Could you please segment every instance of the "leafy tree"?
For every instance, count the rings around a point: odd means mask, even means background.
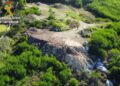
[[[14,42],[11,38],[7,37],[1,37],[0,40],[0,52],[7,53],[8,53],[12,52],[12,48],[11,48],[14,43]]]
[[[96,71],[92,71],[90,74],[89,79],[90,77],[90,79],[89,83],[93,86],[99,86],[99,84],[98,83],[101,78],[102,78],[101,73],[100,73]]]
[[[68,81],[72,74],[70,70],[71,69],[66,69],[61,71],[59,77],[60,75],[60,80],[64,83],[66,83]]]
[[[20,5],[23,7],[25,6],[27,2],[25,1],[27,0],[19,0]]]
[[[82,7],[83,2],[82,1],[84,0],[75,0],[75,6],[80,7]]]
[[[103,57],[107,55],[104,53],[107,53],[107,51],[117,46],[118,42],[117,38],[118,40],[118,37],[115,31],[111,30],[106,30],[108,29],[104,30],[99,30],[95,32],[92,36],[89,44],[90,48],[89,52],[92,54],[96,55],[97,56],[103,56]]]
[[[51,19],[55,19],[55,14],[53,10],[51,9],[49,9],[49,14],[50,12],[48,19],[51,20]]]
[[[106,28],[111,29],[116,31],[119,36],[120,34],[120,22],[112,22],[111,24],[106,27]]]
[[[74,78],[72,78],[68,81],[69,85],[70,86],[78,86],[79,84],[78,80]]]
[[[8,85],[9,80],[10,82],[10,77],[7,75],[0,75],[0,85],[3,86]]]
[[[23,85],[30,85],[49,86],[58,86],[63,85],[68,83],[69,78],[73,78],[71,71],[66,65],[58,61],[55,57],[51,55],[52,56],[43,55],[39,49],[34,46],[26,42],[27,40],[26,38],[22,38],[21,40],[16,43],[17,48],[15,48],[15,51],[19,52],[19,54],[13,53],[13,55],[6,54],[0,62],[0,80],[0,84],[4,86],[5,85],[18,85],[16,86]],[[67,81],[63,81],[63,79],[65,80]],[[31,83],[28,83],[29,82]]]
[[[108,54],[109,59],[116,57],[120,55],[120,51],[117,49],[113,49],[109,51]]]
[[[50,86],[53,86],[60,85],[60,83],[56,76],[53,74],[53,72],[52,68],[48,68],[46,73],[42,76],[42,80],[48,82],[46,83]]]
[[[119,85],[120,84],[119,80],[120,82],[120,78],[118,77],[120,77],[119,72],[120,74],[120,55],[116,56],[113,56],[111,62],[109,62],[109,68],[112,79],[114,79],[118,82],[115,84]]]

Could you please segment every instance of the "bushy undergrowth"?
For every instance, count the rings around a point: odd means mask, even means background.
[[[107,26],[106,27],[99,30],[96,30],[92,35],[90,39],[89,46],[90,48],[89,53],[96,56],[97,57],[101,57],[103,60],[104,62],[104,60],[108,61],[108,67],[110,75],[110,78],[115,80],[117,82],[113,83],[117,86],[120,84],[119,79],[120,81],[119,76],[120,78],[119,74],[120,70],[119,68],[120,64],[120,38],[119,40],[120,34],[120,23],[118,22],[113,22]]]
[[[33,7],[29,8],[24,8],[22,11],[23,15],[33,14],[40,15],[41,13],[38,7]]]
[[[28,44],[26,38],[22,38],[16,45],[15,53],[12,55],[8,55],[10,54],[5,55],[2,59],[0,59],[0,78],[0,82],[1,86],[12,85],[20,86],[22,85],[43,86],[49,86],[47,85],[53,86],[67,84],[72,83],[72,81],[68,81],[72,79],[77,83],[73,83],[73,86],[77,86],[78,82],[77,79],[72,76],[72,71],[64,64],[58,61],[54,56],[50,56],[44,55],[42,53],[39,49],[32,45]],[[24,39],[26,40],[23,40]]]
[[[109,18],[115,21],[120,21],[120,15],[119,17],[120,13],[120,10],[119,12],[120,8],[120,1],[118,0],[93,0],[92,3],[91,2],[88,6],[88,9],[92,11],[92,12],[98,16],[105,17]]]

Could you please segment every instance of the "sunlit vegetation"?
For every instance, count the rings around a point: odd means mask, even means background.
[[[4,25],[0,25],[0,34],[3,34],[1,33],[6,32],[8,27]]]
[[[68,17],[70,17],[79,21],[80,21],[81,17],[80,19],[81,16],[80,15],[73,12],[67,12],[66,15]]]
[[[41,13],[38,7],[32,7],[30,8],[24,8],[22,11],[23,16],[24,15],[33,14],[40,15]]]
[[[89,10],[90,10],[98,16],[102,17],[106,17],[111,19],[115,21],[119,21],[120,19],[120,15],[119,17],[120,13],[120,10],[119,12],[120,8],[120,1],[118,0],[93,0],[92,3],[91,2],[88,6]]]
[[[48,29],[54,31],[64,31],[69,29],[78,28],[80,26],[79,19],[81,17],[77,16],[78,17],[80,17],[75,19],[73,18],[74,19],[70,18],[63,19],[59,19],[55,16],[55,12],[51,9],[49,9],[49,15],[47,19],[41,20],[32,20],[32,22],[26,21],[26,24],[30,27],[35,27],[41,29]]]
[[[102,57],[106,57],[107,51],[117,46],[118,37],[116,32],[112,30],[99,30],[95,32],[92,36],[90,42],[90,53],[95,54],[99,56],[103,55],[102,56]],[[95,51],[97,52],[94,52]]]
[[[75,86],[77,86],[74,84],[78,84],[78,82],[72,75],[72,73],[70,69],[64,64],[60,62],[53,56],[51,56],[43,55],[41,51],[36,48],[35,46],[31,45],[26,42],[26,38],[22,38],[20,41],[22,40],[22,42],[20,42],[16,45],[16,49],[14,50],[14,54],[12,55],[6,54],[8,55],[3,56],[3,57],[0,61],[0,73],[1,73],[0,77],[0,82],[1,86],[10,85],[38,85],[36,86],[44,84],[48,86],[48,85],[53,86],[60,85],[64,84],[71,83],[71,81],[68,81],[72,79],[76,81],[77,82],[72,84]],[[29,83],[28,83],[31,79],[35,79]],[[4,47],[6,46],[1,46]],[[6,45],[8,45],[7,43]],[[6,49],[5,51],[7,51]]]
[[[110,63],[108,63],[108,67],[110,74],[110,78],[116,80],[116,81],[115,85],[117,86],[119,83],[120,85],[119,81],[119,77],[120,77],[118,72],[120,72],[119,66],[120,66],[120,42],[119,38],[120,34],[119,29],[119,24],[120,26],[119,22],[115,22],[117,23],[112,23],[110,24],[106,27],[99,30],[96,30],[92,35],[90,39],[89,45],[90,47],[89,53],[95,55],[97,57],[102,57],[100,58],[104,60],[102,61],[106,60]]]
[[[101,56],[102,54],[102,57],[108,57],[108,55],[107,55],[109,50],[113,49],[114,48],[120,49],[119,45],[120,45],[119,37],[120,35],[120,23],[118,22],[113,22],[109,24],[101,29],[100,28],[93,33],[90,39],[91,39],[90,42],[90,51],[93,55],[94,54],[98,56]],[[97,52],[94,52],[95,51]]]
[[[116,49],[111,50],[109,53],[110,58],[111,56],[111,62],[109,64],[109,68],[111,77],[117,81],[117,84],[120,84],[119,79],[120,75],[119,74],[120,70],[119,66],[120,68],[120,51]]]
[[[11,30],[9,32],[6,25],[0,25],[0,35],[3,35],[3,36],[0,37],[0,85],[3,86],[105,86],[106,79],[110,79],[114,81],[115,86],[118,86],[120,83],[120,49],[120,10],[120,1],[118,0],[93,0],[91,3],[91,0],[30,0],[15,0],[15,3],[20,3],[16,5],[19,9],[14,11],[17,14],[22,15],[21,17],[20,24],[11,26]],[[84,31],[89,32],[88,34],[82,33],[82,36],[85,37],[89,38],[89,44],[88,42],[89,50],[89,54],[94,57],[92,57],[93,60],[99,57],[104,61],[107,62],[106,65],[108,69],[108,74],[103,74],[94,69],[88,74],[84,70],[80,71],[76,70],[72,70],[64,63],[59,61],[55,56],[51,55],[44,54],[40,49],[33,45],[28,43],[28,39],[29,38],[24,35],[25,31],[31,27],[34,27],[38,29],[48,29],[54,31],[64,31],[70,29],[77,28],[80,26],[80,22],[82,19],[86,22],[89,23],[93,23],[93,21],[99,23],[103,23],[104,21],[104,24],[98,27],[85,29]],[[34,15],[39,16],[41,16],[41,12],[40,8],[36,6],[34,7],[30,7],[30,8],[26,6],[27,2],[32,2],[36,3],[40,1],[53,4],[54,3],[61,3],[79,8],[84,6],[90,11],[100,18],[89,19],[89,15],[87,16],[88,18],[81,18],[82,16],[77,13],[75,12],[77,11],[71,11],[74,9],[64,12],[60,12],[65,14],[65,18],[61,18],[57,16],[55,12],[61,13],[59,12],[54,10],[58,10],[59,9],[53,7],[49,8],[51,6],[48,6],[49,11],[47,11],[48,15],[45,19],[38,20],[34,18],[30,17]],[[2,5],[4,0],[0,0],[0,5]],[[3,33],[6,32],[4,35],[1,33]],[[116,21],[118,22],[113,22]]]

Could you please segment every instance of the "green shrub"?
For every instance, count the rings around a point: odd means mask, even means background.
[[[109,18],[115,21],[120,21],[120,16],[119,18],[120,13],[119,9],[120,11],[120,5],[119,7],[120,3],[119,0],[93,0],[92,3],[91,2],[88,6],[89,11],[90,10],[98,16],[105,17]]]
[[[43,22],[36,20],[34,21],[33,21],[30,23],[29,24],[30,27],[42,28],[43,26]]]
[[[17,54],[9,55],[6,55],[2,60],[3,62],[1,63],[0,61],[0,84],[4,86],[16,85],[28,85],[29,80],[30,81],[29,85],[33,85],[46,86],[50,85],[51,86],[61,86],[67,84],[67,82],[69,79],[75,81],[76,82],[74,79],[70,79],[70,78],[74,78],[70,69],[64,64],[57,60],[54,56],[50,56],[44,55],[34,46],[29,44],[25,41],[23,42],[19,41],[16,45],[18,46],[16,51],[21,53]],[[62,81],[65,80],[67,81]]]
[[[12,38],[6,37],[0,37],[0,52],[5,53],[11,53],[12,51],[12,45],[14,44],[14,40],[10,39]]]
[[[72,74],[70,70],[71,69],[66,69],[60,72],[60,80],[64,83],[66,83],[68,81]]]
[[[62,22],[58,21],[56,21],[51,25],[55,28],[57,28],[61,31],[65,30],[66,25]]]
[[[106,27],[106,28],[111,29],[116,31],[119,36],[120,34],[120,22],[113,22]]]
[[[104,51],[107,51],[115,47],[117,47],[118,41],[118,37],[115,31],[113,30],[109,30],[105,29],[107,30],[98,30],[94,33],[92,34],[91,39],[89,44],[90,48],[89,52],[92,54],[99,56],[106,56],[106,52]]]
[[[78,86],[79,84],[78,80],[74,78],[72,78],[68,81],[69,85],[70,86]]]
[[[66,15],[67,16],[79,21],[81,19],[80,15],[77,14],[73,12],[67,12]]]
[[[70,19],[69,18],[66,22],[68,26],[69,25],[70,28],[78,28],[80,25],[79,21],[74,20]]]
[[[29,8],[25,8],[22,10],[22,14],[26,15],[31,14],[33,14],[40,15],[41,13],[38,7],[33,7]]]
[[[120,74],[119,76],[120,68],[120,55],[115,55],[117,54],[113,55],[113,56],[110,62],[109,63],[109,68],[110,74],[112,78],[112,79],[116,80],[117,83],[115,83],[116,86],[120,84],[119,80]]]
[[[47,19],[46,24],[47,27],[51,26],[53,27],[49,29],[52,29],[56,28],[60,31],[64,31],[66,28],[66,24],[63,22],[57,19],[50,19],[52,20],[48,20]]]

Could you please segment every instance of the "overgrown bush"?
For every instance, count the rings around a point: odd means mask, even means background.
[[[120,81],[119,83],[120,77],[119,79],[120,75],[119,76],[120,68],[120,50],[118,54],[118,49],[116,52],[115,50],[112,54],[111,61],[109,63],[109,68],[110,74],[112,79],[116,80],[115,86],[116,84],[116,86],[120,85]]]
[[[116,21],[120,21],[120,16],[119,18],[120,13],[119,9],[120,11],[120,5],[119,7],[120,3],[119,0],[110,0],[112,1],[108,0],[93,0],[92,3],[91,2],[88,6],[88,9],[98,16],[103,17],[110,18],[112,20]]]
[[[68,17],[70,17],[78,21],[82,18],[79,17],[81,16],[77,14],[72,12],[67,12],[66,15]]]
[[[118,37],[117,33],[113,30],[109,30],[105,29],[107,30],[99,30],[94,33],[91,37],[91,39],[89,44],[90,48],[89,52],[92,54],[103,57],[107,56],[106,55],[107,51],[115,47],[117,47],[118,41]]]
[[[10,39],[12,38],[6,37],[0,37],[0,54],[1,52],[4,53],[11,53],[12,51],[12,45],[14,44],[14,40]]]
[[[68,26],[69,25],[70,28],[79,28],[80,24],[79,21],[74,20],[70,19],[69,18],[66,22]]]
[[[17,46],[16,51],[20,53],[19,54],[7,55],[2,59],[0,61],[0,83],[2,86],[9,85],[42,85],[40,84],[45,85],[58,86],[66,84],[68,80],[74,78],[70,69],[64,64],[59,61],[53,56],[51,56],[43,55],[39,49],[34,46],[29,44],[25,40],[21,39],[24,41],[20,42],[20,41],[16,44]],[[27,82],[31,81],[30,82],[30,83]],[[78,82],[77,80],[76,82]]]
[[[43,26],[43,22],[38,20],[35,20],[28,24],[29,26],[30,27],[42,28]]]
[[[26,15],[31,14],[33,14],[40,15],[41,13],[38,7],[33,7],[29,8],[25,8],[22,10],[22,14]]]

